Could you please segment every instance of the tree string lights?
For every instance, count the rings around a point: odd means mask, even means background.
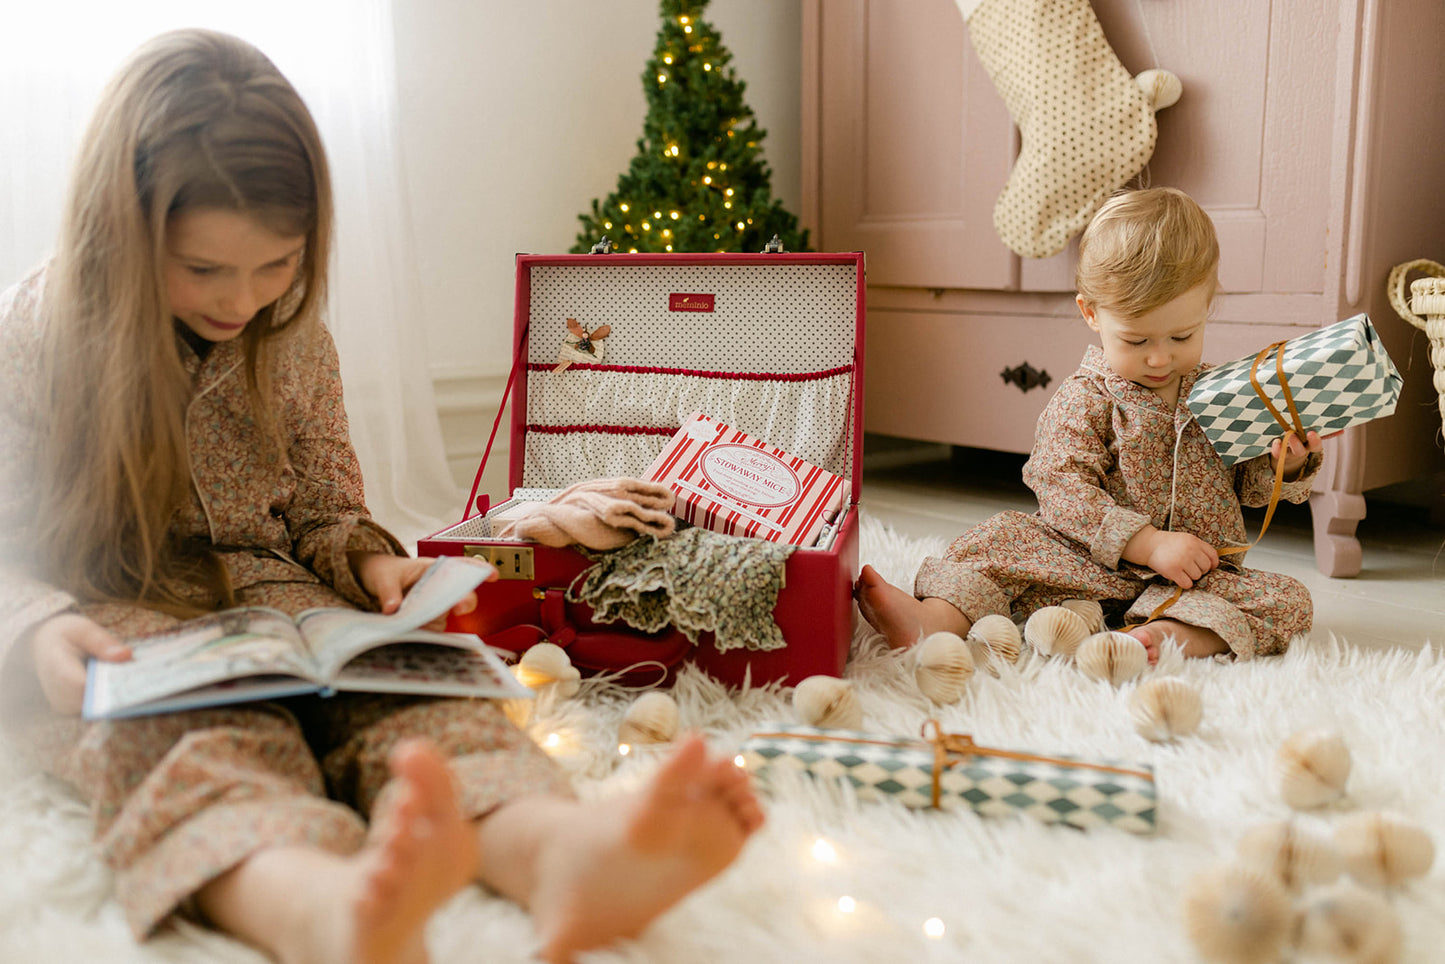
[[[776,234],[788,251],[807,250],[807,231],[799,231],[796,217],[771,196],[770,171],[759,146],[765,136],[743,98],[745,86],[730,65],[732,54],[721,44],[719,35],[700,15],[709,0],[661,0],[661,24],[655,50],[642,75],[648,110],[637,152],[613,193],[603,200],[593,199],[590,212],[578,216],[583,226],[571,251],[586,253],[605,235],[617,250],[627,252],[757,252]]]

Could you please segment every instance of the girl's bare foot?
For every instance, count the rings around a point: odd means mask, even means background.
[[[658,916],[728,866],[736,858],[747,838],[763,823],[763,814],[746,773],[726,758],[709,757],[702,740],[694,736],[683,743],[646,786],[632,794],[588,803],[548,798],[516,801],[482,821],[483,879],[528,906],[542,942],[542,957],[549,962],[571,961],[578,953],[639,935]]]
[[[854,592],[860,612],[871,626],[884,637],[891,648],[904,648],[914,645],[930,634],[943,631],[966,635],[972,623],[953,605],[942,599],[932,597],[921,599],[889,583],[870,565],[864,565],[861,571]]]
[[[411,739],[396,746],[390,760],[395,782],[392,796],[373,820],[372,838],[365,853],[365,879],[354,907],[355,961],[376,964],[426,960],[422,939],[424,926],[435,911],[472,880],[479,858],[479,845],[473,824],[462,816],[446,759],[428,742]]]
[[[390,760],[395,782],[389,803],[380,812],[365,847],[350,857],[304,846],[283,846],[260,851],[206,886],[197,894],[200,908],[217,927],[265,951],[284,964],[420,964],[427,960],[422,929],[434,912],[472,879],[476,866],[478,845],[473,824],[462,817],[446,762],[430,743],[411,741],[397,746]]]
[[[1186,657],[1201,658],[1230,652],[1229,647],[1219,635],[1211,630],[1170,619],[1161,619],[1126,630],[1145,646],[1149,665],[1156,665],[1159,655],[1159,648],[1165,636],[1172,636],[1177,641]]]

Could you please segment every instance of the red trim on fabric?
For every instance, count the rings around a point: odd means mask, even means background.
[[[585,433],[619,435],[660,435],[671,436],[676,434],[677,428],[588,424],[570,425],[549,425],[529,424],[526,428],[527,433],[556,434]]]
[[[678,375],[728,380],[798,382],[826,379],[853,372],[855,366],[849,365],[822,371],[802,373],[763,373],[725,372],[640,366],[603,365],[585,363],[569,365],[568,371],[595,371],[643,374],[657,374]],[[556,365],[549,363],[528,363],[527,371],[552,371]]]

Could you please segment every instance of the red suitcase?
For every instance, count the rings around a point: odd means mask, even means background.
[[[675,629],[647,634],[621,623],[597,624],[586,605],[565,601],[566,588],[591,564],[579,551],[493,537],[487,513],[501,510],[473,488],[462,521],[418,542],[421,555],[477,554],[496,563],[503,578],[481,587],[477,612],[451,622],[454,630],[474,632],[494,646],[518,652],[545,638],[562,645],[583,673],[633,669],[633,679],[666,677],[685,658],[727,685],[795,684],[811,674],[841,674],[855,623],[852,589],[858,570],[858,496],[860,492],[865,285],[862,253],[766,253],[762,254],[653,254],[519,255],[517,259],[509,480],[513,498],[540,498],[587,478],[640,477],[690,412],[699,411],[844,477],[852,482],[851,504],[840,517],[826,547],[797,548],[789,558],[774,615],[787,646],[769,652],[737,647],[720,653],[707,633],[694,645]],[[591,344],[598,361],[572,361],[558,372],[559,358],[579,359],[575,335],[568,341],[568,318],[591,334],[607,324],[606,337]]]

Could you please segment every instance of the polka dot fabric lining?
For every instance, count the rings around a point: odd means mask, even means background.
[[[858,279],[854,265],[603,265],[534,265],[531,270],[529,363],[546,367],[526,373],[527,424],[546,427],[656,428],[669,431],[654,434],[607,431],[527,432],[522,485],[530,487],[562,487],[589,478],[640,475],[660,452],[684,417],[697,410],[847,478],[852,474],[852,398]],[[603,367],[577,366],[559,373],[551,371],[569,317],[590,329],[610,324]],[[715,308],[710,312],[669,311],[671,294],[712,294]],[[733,373],[790,376],[781,380],[727,377]],[[689,374],[628,369],[679,369]]]
[[[994,224],[1003,243],[1020,256],[1039,258],[1055,255],[1083,229],[1104,199],[1140,173],[1154,151],[1157,133],[1154,113],[1143,91],[1112,51],[1088,0],[985,0],[970,12],[964,4],[972,44],[1021,133],[1021,151],[994,208]]]

